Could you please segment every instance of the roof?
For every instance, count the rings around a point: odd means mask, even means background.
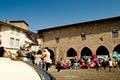
[[[28,32],[32,34],[36,34],[35,33],[25,29],[19,27],[12,24],[1,21],[0,20],[0,24],[4,25],[11,26],[24,30],[26,32]],[[21,21],[20,22],[24,22],[26,21]],[[15,21],[13,21],[11,22],[15,22]],[[19,21],[16,21],[17,22],[19,22]]]
[[[10,23],[14,23],[15,22],[15,23],[24,22],[28,27],[29,25],[23,20],[18,20],[16,21],[10,21]]]
[[[19,27],[12,24],[1,21],[0,20],[0,24],[9,26],[13,26],[20,29],[25,30],[25,29]]]
[[[65,25],[56,27],[50,28],[39,30],[38,29],[38,33],[43,32],[49,30],[55,29],[68,27],[78,25],[82,24],[93,23],[103,21],[107,20],[116,19],[114,20],[119,19],[120,21],[120,16],[118,16],[116,17],[108,18],[97,20],[85,22],[72,24]]]
[[[34,42],[35,42],[37,41],[30,38],[33,34],[35,38],[36,37],[38,36],[36,36],[37,34],[33,32],[19,27],[12,24],[0,21],[0,24],[8,26],[12,26],[19,29],[24,30],[22,31],[26,32],[27,37],[30,36],[29,38]],[[15,21],[18,22],[25,22],[23,21]],[[14,22],[13,20],[12,22]]]

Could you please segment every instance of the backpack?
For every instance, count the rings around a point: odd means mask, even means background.
[[[4,47],[0,47],[0,57],[3,57],[4,53]]]
[[[52,50],[48,49],[48,50],[50,53],[50,57],[53,61],[54,59],[54,52]]]

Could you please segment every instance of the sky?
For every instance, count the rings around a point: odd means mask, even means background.
[[[10,21],[19,20],[23,20],[27,23],[29,24],[29,30],[33,32],[37,33],[38,29],[39,30],[56,27],[72,24],[85,22],[102,19],[106,18],[117,17],[115,16],[120,16],[120,0],[0,0],[0,21],[4,21],[3,22],[8,19]]]

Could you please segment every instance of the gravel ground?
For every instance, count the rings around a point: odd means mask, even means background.
[[[56,70],[54,66],[51,68],[50,69],[48,72],[53,75],[56,79],[57,80],[120,80],[120,68],[116,68],[118,69],[114,72],[109,72],[108,68],[105,70],[101,68],[100,68],[97,72],[96,69],[89,69],[91,70],[85,69],[63,69],[59,72],[57,72],[57,68]]]

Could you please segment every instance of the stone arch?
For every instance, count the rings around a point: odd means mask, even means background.
[[[108,57],[109,56],[109,52],[107,48],[103,46],[101,46],[97,48],[96,55],[100,57],[106,57],[104,56]]]
[[[84,47],[81,52],[81,57],[86,56],[91,56],[92,55],[92,51],[87,47]]]
[[[73,57],[77,55],[77,51],[76,53],[75,49],[71,48],[67,51],[67,57]]]
[[[116,46],[115,47],[113,50],[113,52],[116,51],[120,54],[120,44],[119,44]]]

